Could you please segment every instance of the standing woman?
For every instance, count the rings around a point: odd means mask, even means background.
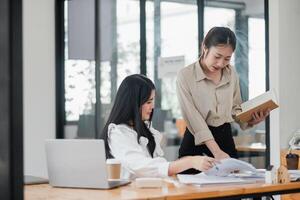
[[[242,123],[235,118],[236,114],[242,111],[240,105],[242,103],[239,84],[239,79],[234,67],[230,65],[230,60],[235,49],[236,45],[236,39],[235,35],[229,28],[223,27],[214,27],[206,35],[202,44],[200,59],[196,62],[182,69],[179,73],[177,79],[177,94],[181,108],[183,117],[187,124],[187,128],[185,132],[184,137],[179,150],[179,157],[183,157],[189,155],[205,155],[212,156],[218,160],[231,157],[237,158],[237,153],[231,131],[231,127],[230,122],[237,121],[242,129],[250,128],[254,125],[259,123],[265,119],[269,112],[261,112],[253,114],[253,119],[247,123]],[[199,171],[191,168],[183,173],[198,173]]]

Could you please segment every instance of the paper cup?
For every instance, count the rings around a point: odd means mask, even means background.
[[[106,162],[107,167],[108,179],[120,179],[121,166],[121,162],[119,160],[115,159],[107,159]]]
[[[286,155],[287,168],[290,170],[294,170],[298,169],[299,155],[290,153]]]

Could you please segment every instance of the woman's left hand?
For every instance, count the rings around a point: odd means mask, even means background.
[[[270,111],[271,110],[268,110],[264,112],[262,111],[253,113],[252,116],[252,120],[251,120],[247,123],[251,126],[255,125],[265,120],[265,118],[269,115]]]

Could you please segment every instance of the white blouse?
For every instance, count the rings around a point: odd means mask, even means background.
[[[111,123],[108,128],[108,141],[110,149],[110,153],[117,159],[121,161],[122,166],[121,173],[121,179],[133,179],[139,177],[164,177],[168,176],[169,162],[163,157],[164,153],[160,145],[161,139],[162,141],[162,136],[160,132],[151,127],[150,130],[154,137],[156,145],[152,158],[147,148],[148,140],[146,137],[141,136],[138,144],[137,139],[137,132],[125,124],[120,124],[118,125]]]

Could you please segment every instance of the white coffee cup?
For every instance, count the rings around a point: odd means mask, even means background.
[[[107,159],[106,162],[108,177],[108,179],[120,179],[121,166],[121,162],[119,160],[115,159]]]

